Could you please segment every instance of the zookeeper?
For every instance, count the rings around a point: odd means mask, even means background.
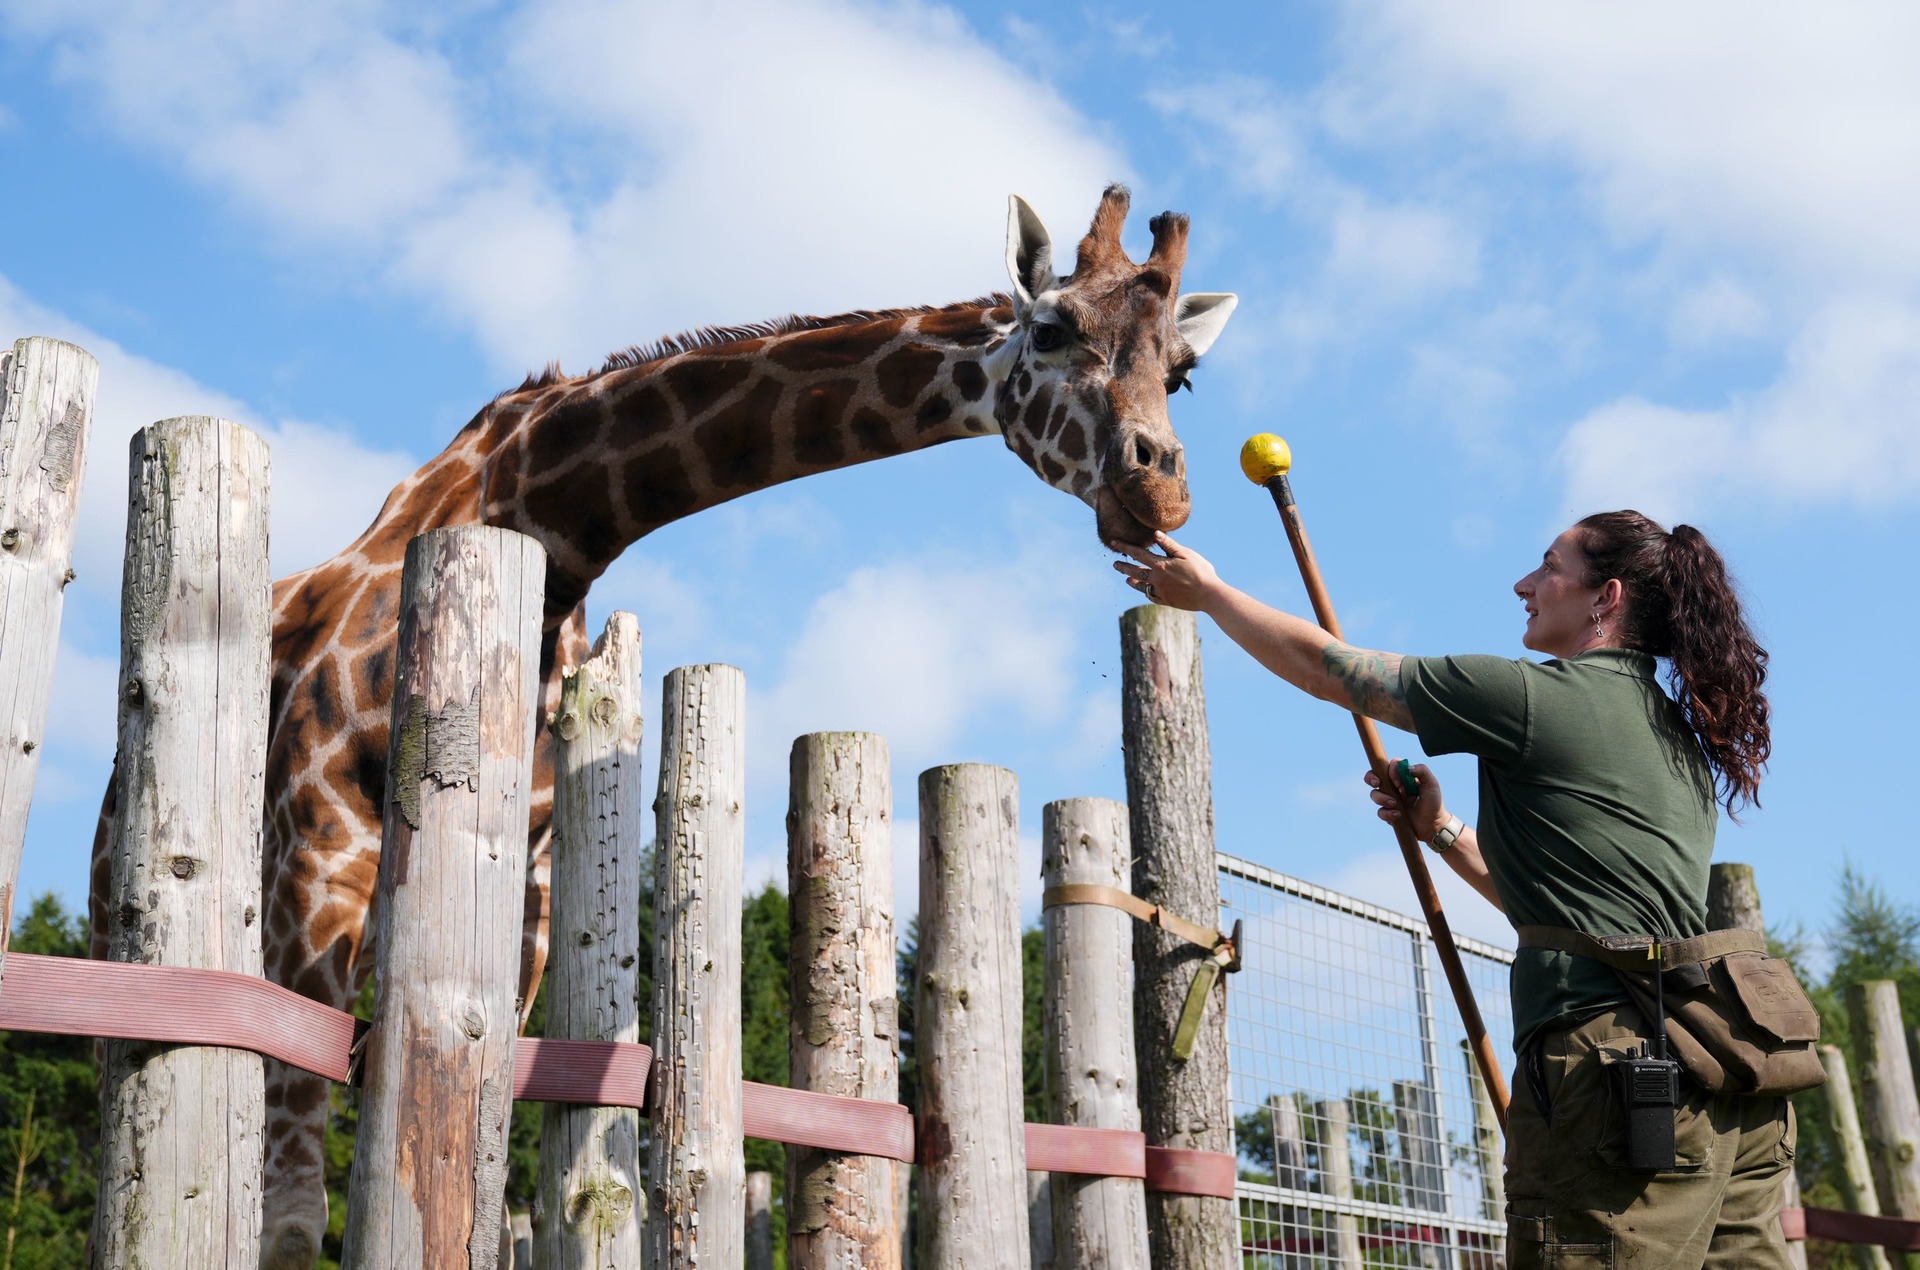
[[[1203,557],[1160,534],[1161,553],[1114,543],[1116,566],[1152,602],[1205,613],[1259,662],[1306,693],[1416,734],[1427,754],[1471,753],[1480,760],[1478,832],[1449,813],[1433,773],[1417,765],[1418,798],[1383,791],[1368,773],[1382,819],[1408,819],[1416,835],[1517,927],[1559,933],[1559,946],[1538,946],[1523,929],[1510,983],[1518,1066],[1505,1161],[1510,1266],[1788,1267],[1779,1218],[1782,1181],[1794,1153],[1795,1125],[1786,1097],[1706,1089],[1689,1063],[1676,1083],[1671,1168],[1630,1168],[1619,1062],[1648,1052],[1653,1004],[1603,961],[1594,936],[1641,935],[1676,941],[1707,934],[1705,900],[1718,811],[1754,803],[1770,746],[1765,653],[1748,627],[1722,558],[1698,530],[1682,524],[1670,533],[1636,511],[1591,515],[1560,534],[1514,590],[1528,614],[1522,644],[1548,661],[1482,656],[1414,657],[1350,647],[1304,619],[1270,608],[1223,582]],[[1659,1010],[1675,1003],[1670,973]],[[1668,661],[1664,692],[1655,659]],[[1746,948],[1742,965],[1767,961]]]

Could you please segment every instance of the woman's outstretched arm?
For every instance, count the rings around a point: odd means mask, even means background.
[[[1115,561],[1115,568],[1154,603],[1208,614],[1232,640],[1273,673],[1313,696],[1410,732],[1414,726],[1400,683],[1401,655],[1351,647],[1309,621],[1267,606],[1221,580],[1207,559],[1160,533],[1155,538],[1164,555],[1122,543],[1108,544],[1133,562]]]

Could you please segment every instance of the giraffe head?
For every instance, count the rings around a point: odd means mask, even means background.
[[[1179,284],[1186,253],[1188,217],[1168,211],[1152,219],[1153,249],[1144,264],[1131,262],[1119,242],[1130,199],[1124,186],[1107,188],[1069,276],[1054,273],[1050,236],[1030,206],[1016,195],[1010,199],[1007,262],[1012,279],[1016,326],[1003,349],[1008,359],[995,401],[995,415],[1007,442],[1041,478],[1094,507],[1101,541],[1151,542],[1154,531],[1180,528],[1190,515],[1183,450],[1169,420],[1168,402],[1221,331],[1238,301],[1232,293],[1180,294]]]

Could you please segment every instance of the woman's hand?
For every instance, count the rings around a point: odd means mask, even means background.
[[[1180,545],[1164,533],[1156,533],[1155,542],[1165,554],[1157,554],[1148,549],[1114,541],[1107,546],[1137,563],[1114,561],[1114,567],[1151,602],[1188,611],[1203,611],[1223,587],[1212,565],[1197,553]]]
[[[1377,807],[1377,817],[1396,827],[1403,823],[1410,825],[1417,839],[1424,843],[1430,842],[1435,832],[1449,821],[1450,815],[1445,808],[1438,780],[1425,764],[1415,764],[1410,768],[1417,782],[1418,795],[1410,799],[1400,790],[1383,790],[1378,775],[1370,770],[1363,778],[1372,791],[1370,797]],[[1401,760],[1395,758],[1390,765],[1396,768]]]

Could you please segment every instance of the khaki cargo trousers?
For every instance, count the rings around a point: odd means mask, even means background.
[[[1649,1034],[1636,1010],[1624,1008],[1533,1039],[1515,1074],[1506,1159],[1508,1265],[1516,1270],[1609,1270],[1616,1267],[1732,1270],[1785,1270],[1790,1265],[1779,1222],[1781,1188],[1795,1145],[1795,1126],[1787,1099],[1708,1095],[1683,1077],[1676,1123],[1677,1168],[1658,1172],[1625,1168],[1624,1118],[1609,1068]],[[1547,1115],[1536,1104],[1535,1085],[1546,1095]]]

